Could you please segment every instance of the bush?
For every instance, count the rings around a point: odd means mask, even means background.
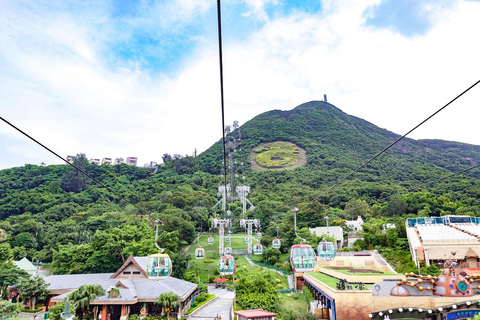
[[[20,308],[21,312],[32,313],[36,313],[42,311],[44,310],[41,308],[32,309],[28,309]]]
[[[139,315],[137,314],[133,314],[128,316],[130,317],[127,319],[132,320],[138,320]]]
[[[13,303],[6,300],[0,300],[0,318],[6,317],[10,317],[15,318],[20,312],[20,303]]]
[[[204,302],[206,299],[206,297],[201,295],[202,296],[200,296],[195,300],[200,303],[200,302]]]
[[[193,308],[196,308],[198,306],[199,302],[197,301],[196,300],[193,304]]]
[[[349,247],[345,247],[341,250],[345,252],[350,252],[351,251]]]
[[[213,283],[214,281],[213,280],[217,277],[215,276],[210,276],[208,280],[209,283]]]
[[[213,263],[214,261],[214,260],[207,258],[202,261],[205,263]]]

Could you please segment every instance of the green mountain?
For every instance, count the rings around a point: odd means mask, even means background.
[[[301,105],[289,111],[272,110],[259,115],[246,123],[240,128],[241,132],[243,154],[238,158],[250,164],[249,150],[262,143],[280,140],[293,142],[307,151],[307,166],[298,169],[281,172],[260,172],[253,174],[247,165],[247,175],[253,176],[254,188],[263,186],[267,189],[274,189],[285,179],[321,193],[368,160],[401,136],[378,127],[362,119],[348,115],[329,103],[321,101],[313,101]],[[405,138],[351,177],[347,182],[355,196],[372,201],[404,188],[409,188],[469,167],[475,165],[480,153],[480,146],[440,140],[416,140]],[[213,173],[219,173],[221,162],[221,140],[199,156],[202,170]],[[328,197],[321,197],[322,202],[334,206],[343,204],[352,197],[347,196],[339,201],[333,201],[331,197],[338,198],[338,192],[333,191]],[[452,192],[461,191],[464,187],[470,190],[470,183],[477,184],[475,178],[467,184],[452,188]],[[456,177],[431,187],[435,189],[440,185],[456,183],[463,178]],[[480,177],[479,170],[472,170],[466,175],[476,178]],[[267,175],[274,184],[262,183]],[[238,132],[234,131],[229,136],[237,136]],[[457,200],[462,198],[461,194],[456,194]]]
[[[406,217],[451,214],[477,214],[480,210],[480,172],[473,170],[414,189],[418,186],[474,165],[480,154],[480,146],[445,141],[405,139],[334,188],[332,186],[399,137],[366,121],[346,114],[332,105],[321,101],[311,101],[288,111],[273,110],[259,115],[226,136],[233,166],[230,171],[237,175],[235,185],[246,183],[252,188],[248,198],[256,207],[246,215],[261,220],[263,236],[261,241],[268,245],[278,230],[284,244],[283,253],[296,240],[293,230],[292,207],[299,206],[298,220],[300,228],[325,224],[324,217],[328,214],[332,225],[345,225],[344,220],[361,215],[367,220],[365,242],[358,247],[393,246],[403,248],[405,244],[404,223]],[[90,164],[80,157],[77,164],[102,184],[83,178],[64,165],[42,167],[30,165],[0,171],[0,263],[13,257],[20,258],[26,253],[32,258],[51,263],[56,273],[112,272],[131,254],[138,256],[156,252],[154,241],[154,220],[162,220],[158,239],[175,261],[174,275],[181,277],[187,268],[188,257],[182,254],[182,249],[194,239],[197,231],[207,232],[218,211],[212,207],[218,202],[217,187],[222,183],[223,147],[219,141],[196,158],[188,157],[173,159],[167,154],[155,175],[147,169],[122,165],[111,166]],[[260,144],[275,141],[292,142],[306,151],[307,165],[293,169],[256,171],[251,168],[250,151]],[[379,230],[384,222],[396,223],[399,234],[387,239]],[[228,203],[236,227],[242,210],[241,203]],[[302,235],[313,244],[317,241],[309,236],[305,228]]]

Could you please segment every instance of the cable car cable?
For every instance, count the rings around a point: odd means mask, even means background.
[[[224,184],[226,189],[227,183],[227,175],[226,154],[226,147],[225,128],[225,124],[224,101],[224,94],[223,71],[223,66],[222,43],[222,39],[221,16],[221,7],[220,0],[217,0],[217,13],[218,35],[219,62],[220,82],[221,108],[222,120],[222,131],[223,153],[224,175]]]
[[[461,174],[480,167],[480,164],[478,164],[468,168],[460,170],[461,171],[453,172],[448,175],[432,180],[426,182],[410,188],[404,191],[395,193],[386,197],[378,199],[367,204],[346,210],[337,213],[348,213],[355,210],[363,208],[366,205],[370,206],[374,204],[382,201],[387,200],[395,196],[407,193],[412,191],[434,183],[440,181],[444,180],[453,176]],[[305,224],[322,220],[323,219],[318,219],[316,220],[304,222],[300,222],[297,224]]]
[[[2,117],[0,117],[0,119],[9,125],[13,128],[21,133],[42,147],[63,161],[67,164],[71,166],[81,173],[94,181],[104,187],[111,192],[118,195],[114,190],[107,186],[103,183],[91,176],[84,171],[73,164],[69,162],[58,154],[37,140],[25,132]]]
[[[402,140],[409,134],[415,130],[436,115],[447,107],[462,96],[473,88],[480,83],[480,79],[472,85],[454,98],[446,104],[424,120],[417,125],[412,129],[402,136],[390,144],[371,158],[363,164],[338,181],[333,185],[323,192],[322,193],[300,209],[301,210],[335,188],[337,186],[371,162],[387,151],[389,149]]]

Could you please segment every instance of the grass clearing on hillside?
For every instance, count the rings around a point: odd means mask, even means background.
[[[294,167],[302,164],[305,157],[305,151],[291,142],[278,141],[262,144],[252,149],[251,158],[257,165],[265,169],[280,169]]]
[[[302,293],[292,293],[290,294],[280,294],[280,305],[287,310],[291,310],[298,314],[300,314],[307,311],[307,304],[305,299]]]

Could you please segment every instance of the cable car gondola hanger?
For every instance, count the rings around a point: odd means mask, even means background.
[[[148,256],[147,267],[147,277],[151,279],[166,279],[171,275],[172,271],[172,263],[169,255],[164,253],[164,249],[158,245],[158,225],[161,220],[155,220],[156,224],[155,245],[159,250],[159,254],[152,254]]]

